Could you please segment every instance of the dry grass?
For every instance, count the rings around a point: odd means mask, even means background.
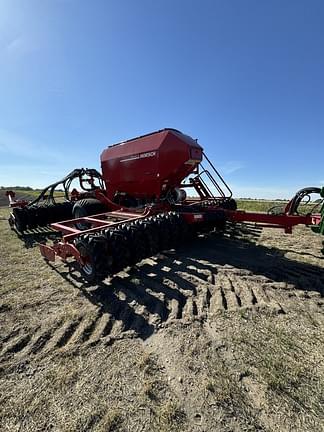
[[[247,431],[323,431],[324,370],[323,261],[319,253],[321,239],[305,229],[298,229],[292,237],[276,231],[265,230],[257,242],[210,238],[200,240],[175,254],[148,261],[130,274],[122,275],[97,287],[86,287],[77,279],[69,275],[65,266],[57,264],[52,268],[45,264],[36,248],[26,249],[23,244],[8,228],[5,218],[9,214],[5,208],[0,211],[0,431],[7,431],[159,431],[163,432],[176,431],[236,432]],[[269,298],[266,302],[248,298],[251,289]],[[226,301],[222,307],[220,289]],[[239,305],[234,306],[235,298],[239,299]]]
[[[299,318],[298,323],[294,325],[290,323],[286,326],[272,325],[268,322],[264,323],[258,334],[244,330],[240,333],[241,342],[237,341],[251,372],[251,377],[265,385],[268,398],[279,413],[285,409],[286,422],[298,424],[300,420],[311,429],[316,424],[320,427],[321,422],[324,418],[324,370],[323,365],[324,361],[323,350],[314,349],[319,341],[324,342],[324,334],[321,330],[305,317]]]

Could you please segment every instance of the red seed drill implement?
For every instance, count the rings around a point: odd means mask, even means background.
[[[300,224],[309,226],[317,233],[324,234],[324,200],[317,200],[317,213],[300,214],[299,207],[313,192],[324,199],[324,188],[310,187],[299,190],[282,212],[257,213],[238,210],[230,188],[204,152],[197,141],[175,129],[164,129],[110,146],[101,153],[101,174],[93,169],[76,169],[60,181],[45,188],[36,199],[30,202],[15,199],[15,193],[8,190],[9,204],[12,210],[9,220],[11,227],[20,233],[36,230],[49,225],[63,236],[51,244],[39,243],[40,252],[47,261],[54,261],[57,256],[64,261],[70,258],[78,261],[83,278],[90,283],[95,283],[163,250],[174,248],[195,234],[216,230],[223,231],[227,222],[254,222],[257,226],[282,228],[287,233],[291,233],[294,226]],[[63,190],[63,200],[57,198],[57,189]],[[75,181],[79,182],[79,190],[70,188]]]

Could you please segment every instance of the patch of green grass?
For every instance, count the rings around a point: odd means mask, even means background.
[[[271,208],[272,212],[279,214],[284,211],[285,208],[289,201],[279,200],[263,200],[237,199],[236,201],[239,210],[254,212],[263,212],[267,213]],[[319,207],[313,211],[314,206],[315,208],[315,203],[307,203],[302,202],[297,210],[301,214],[306,214],[311,212],[315,212],[319,210]]]
[[[279,209],[284,209],[284,208],[288,202],[289,201],[279,201],[257,200],[251,200],[237,199],[237,205],[239,210],[251,211],[256,212],[266,212],[271,208],[276,207]]]

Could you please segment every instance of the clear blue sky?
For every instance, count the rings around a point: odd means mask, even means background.
[[[0,0],[0,185],[20,185],[43,186],[63,176],[74,168],[83,166],[99,168],[99,154],[108,144],[165,127],[174,127],[196,138],[232,187],[236,196],[270,197],[289,197],[300,187],[324,184],[324,0],[35,0]]]

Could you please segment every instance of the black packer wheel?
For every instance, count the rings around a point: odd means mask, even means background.
[[[75,245],[79,252],[84,262],[83,266],[80,263],[80,270],[81,274],[86,281],[90,283],[95,283],[100,282],[107,277],[110,273],[110,269],[108,264],[107,255],[107,243],[104,237],[101,236],[77,239],[75,242]]]

